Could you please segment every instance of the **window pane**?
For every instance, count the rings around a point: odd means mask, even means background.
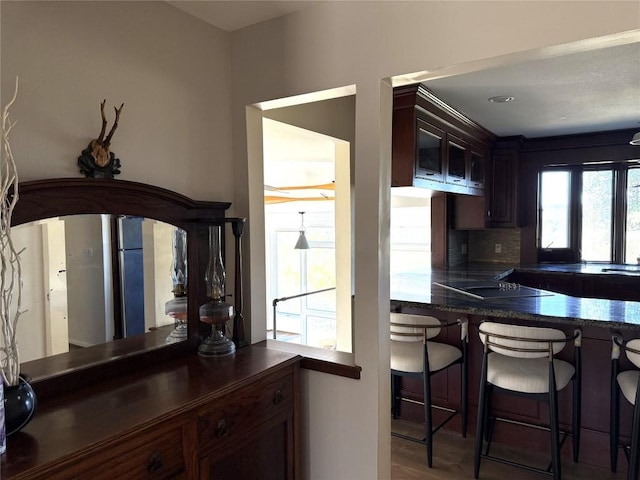
[[[640,258],[640,168],[633,168],[628,171],[627,196],[626,241],[625,254],[624,263],[640,263],[637,258]]]
[[[609,170],[601,171],[585,171],[582,175],[582,227],[581,254],[582,260],[591,261],[611,261],[612,249],[612,224],[613,220],[612,207],[612,182],[613,172]]]
[[[570,172],[566,171],[544,171],[541,176],[541,196],[540,201],[541,217],[540,248],[569,248],[570,242],[569,230],[570,198]]]

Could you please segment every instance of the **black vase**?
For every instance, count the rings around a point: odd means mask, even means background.
[[[37,399],[34,391],[28,380],[20,376],[18,385],[12,386],[4,385],[4,406],[6,435],[9,436],[17,432],[29,423],[33,416],[37,405]]]

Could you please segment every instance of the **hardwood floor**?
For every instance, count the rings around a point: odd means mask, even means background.
[[[439,430],[434,437],[434,447],[433,468],[427,468],[425,445],[395,437],[391,438],[391,480],[429,480],[433,479],[444,480],[468,480],[473,478],[473,460],[474,438],[470,434],[465,439],[458,433],[446,430]],[[562,457],[562,480],[625,480],[627,464],[618,465],[618,473],[612,474],[610,470],[591,466],[584,463],[573,463],[570,459]],[[543,480],[550,477],[535,472],[531,472],[483,459],[480,468],[479,480],[502,480],[506,478],[521,480]],[[550,459],[548,455],[523,451],[495,444],[491,448],[492,454],[529,462],[536,467],[548,465]],[[401,420],[392,420],[392,430],[417,437],[421,436],[422,425]]]

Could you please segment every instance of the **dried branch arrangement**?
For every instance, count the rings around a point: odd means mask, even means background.
[[[16,338],[18,320],[21,313],[22,287],[20,257],[20,252],[16,251],[11,236],[11,220],[13,211],[18,199],[18,179],[17,170],[9,140],[9,132],[16,123],[9,120],[9,110],[17,98],[18,88],[18,77],[16,81],[14,94],[10,102],[2,109],[2,127],[1,138],[2,148],[0,162],[0,324],[1,328],[0,363],[3,380],[6,385],[18,385],[19,381],[20,367],[18,347]]]

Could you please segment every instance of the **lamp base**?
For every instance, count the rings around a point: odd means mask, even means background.
[[[222,356],[226,356],[234,354],[236,350],[235,344],[221,332],[214,327],[210,335],[203,340],[198,349],[198,354],[203,357]]]
[[[175,328],[167,337],[165,340],[165,344],[171,344],[181,342],[187,339],[188,328],[186,324],[181,322]]]

